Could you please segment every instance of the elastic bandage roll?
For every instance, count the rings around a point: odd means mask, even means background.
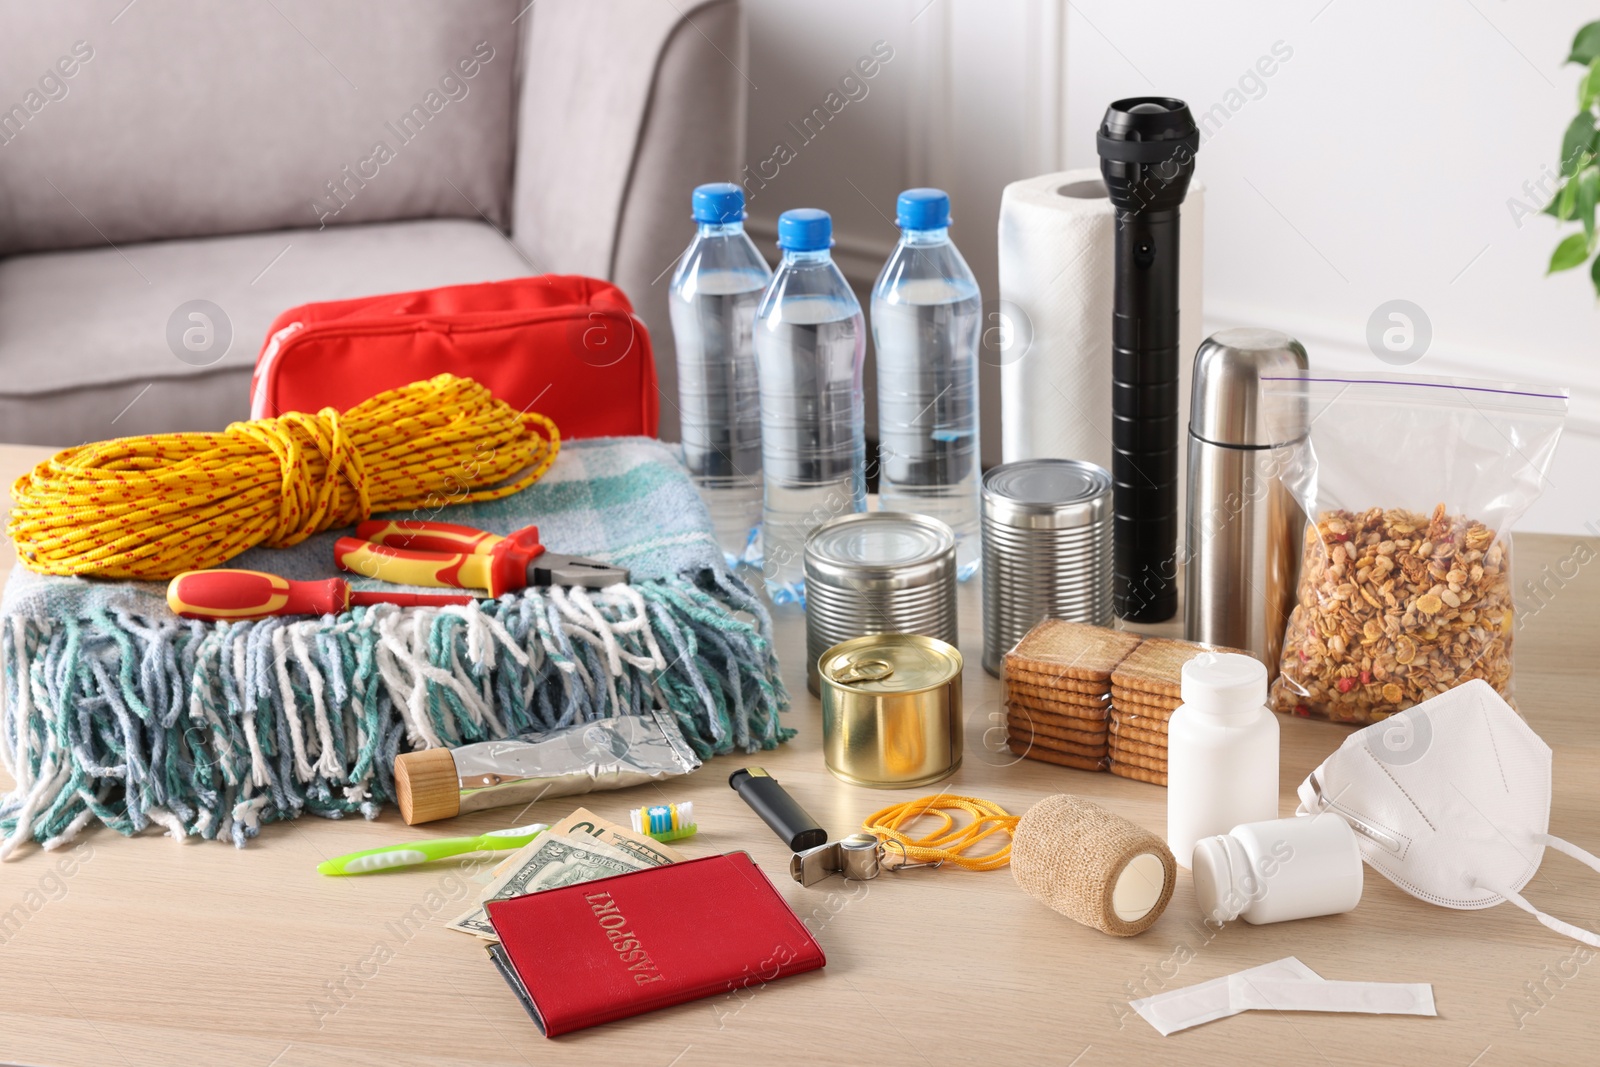
[[[1014,833],[1011,867],[1017,883],[1032,896],[1054,910],[1082,924],[1115,936],[1132,936],[1146,931],[1157,921],[1172,897],[1176,880],[1176,861],[1159,836],[1080,797],[1061,794],[1042,799],[1021,817]]]

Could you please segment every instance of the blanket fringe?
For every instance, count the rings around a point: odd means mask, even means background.
[[[441,609],[374,606],[339,616],[214,624],[99,611],[87,619],[10,618],[0,632],[5,668],[0,757],[17,784],[0,802],[0,860],[31,838],[48,849],[68,845],[95,820],[127,836],[154,824],[172,835],[228,840],[241,847],[268,823],[308,813],[333,819],[358,813],[371,819],[393,795],[392,766],[396,752],[541,732],[579,722],[667,707],[699,756],[773,748],[795,734],[778,721],[789,700],[776,668],[770,616],[757,596],[736,576],[706,571],[598,591],[547,589]]]

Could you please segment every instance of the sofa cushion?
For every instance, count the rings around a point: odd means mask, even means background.
[[[19,256],[0,261],[0,441],[63,445],[133,433],[216,429],[248,416],[250,374],[269,325],[282,310],[302,303],[515,277],[533,272],[505,236],[481,221],[431,220],[245,235]]]
[[[298,227],[432,217],[508,220],[519,12],[525,0],[438,3],[434,0],[276,0],[261,5],[182,0],[130,4],[125,0],[0,5],[0,254]]]

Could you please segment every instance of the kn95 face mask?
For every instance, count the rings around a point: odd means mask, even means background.
[[[1350,735],[1299,787],[1299,814],[1336,813],[1355,829],[1364,862],[1414,897],[1445,907],[1468,910],[1492,907],[1507,899],[1551,929],[1599,948],[1600,936],[1547,915],[1519,894],[1536,872],[1548,845],[1600,872],[1600,858],[1548,832],[1552,784],[1552,750],[1488,683],[1475,679]]]

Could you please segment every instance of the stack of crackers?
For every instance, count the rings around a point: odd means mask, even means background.
[[[1194,643],[1147,636],[1112,672],[1112,715],[1109,771],[1120,776],[1162,785],[1167,785],[1167,762],[1168,724],[1174,710],[1180,705],[1181,671],[1183,664],[1207,648]]]
[[[1050,619],[1032,629],[1005,658],[1003,680],[1009,748],[1017,755],[1085,770],[1106,770],[1125,778],[1166,786],[1168,723],[1180,703],[1182,664],[1204,651],[1237,652],[1229,649]]]
[[[1048,619],[1033,628],[1004,659],[1003,681],[1007,715],[1008,746],[1017,755],[1084,770],[1105,770],[1109,754],[1112,701],[1112,670],[1142,641],[1138,634]]]

